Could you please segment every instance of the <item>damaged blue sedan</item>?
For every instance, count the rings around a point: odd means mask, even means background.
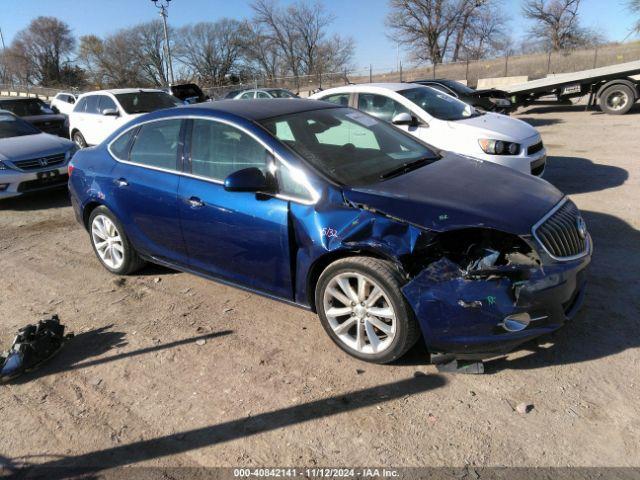
[[[138,118],[116,131],[102,145],[77,152],[70,167],[70,191],[77,218],[86,228],[99,262],[115,275],[131,274],[148,261],[220,281],[317,312],[325,331],[338,346],[351,355],[370,362],[387,363],[399,358],[422,337],[433,358],[485,358],[508,352],[523,343],[556,330],[576,314],[582,302],[592,249],[590,236],[576,206],[550,183],[492,163],[438,151],[396,128],[356,110],[318,101],[280,99],[239,102],[226,101],[162,110]]]

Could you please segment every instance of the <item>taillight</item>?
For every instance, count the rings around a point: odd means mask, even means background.
[[[70,177],[72,173],[75,168],[73,164],[71,163],[69,163],[68,166],[68,174]]]

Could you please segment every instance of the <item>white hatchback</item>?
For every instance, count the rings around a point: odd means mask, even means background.
[[[70,138],[81,148],[99,144],[118,128],[134,118],[146,113],[165,108],[175,107],[184,104],[179,99],[163,91],[154,89],[116,89],[90,92],[79,96],[73,111],[69,115],[69,130]]]
[[[546,165],[546,152],[539,132],[526,122],[496,113],[482,113],[453,97],[429,87],[409,83],[352,85],[325,90],[309,97],[356,108],[373,116],[391,123],[439,149],[493,162],[533,175],[542,176]]]

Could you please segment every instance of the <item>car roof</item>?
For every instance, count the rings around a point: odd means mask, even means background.
[[[327,89],[320,92],[316,95],[323,95],[329,93],[364,92],[387,91],[392,91],[396,92],[418,87],[422,87],[422,85],[410,83],[366,83],[362,84],[357,84],[349,85]]]
[[[240,101],[236,100],[221,100],[208,103],[177,107],[180,110],[207,110],[213,112],[227,113],[233,115],[252,121],[258,121],[276,117],[309,111],[333,108],[340,108],[340,105],[333,104],[316,100],[302,99],[252,99]]]
[[[167,93],[162,90],[158,89],[142,88],[123,88],[119,89],[112,89],[98,90],[84,93],[79,97],[83,97],[91,95],[104,94],[114,94],[112,95],[121,94],[133,93],[144,92],[158,92]]]

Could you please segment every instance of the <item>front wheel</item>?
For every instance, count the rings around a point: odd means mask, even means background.
[[[85,148],[88,146],[83,136],[79,131],[75,131],[72,136],[72,141],[81,149]]]
[[[411,309],[401,293],[402,279],[399,273],[390,262],[368,257],[349,257],[335,262],[328,266],[321,275],[316,286],[316,308],[325,331],[339,347],[354,357],[370,362],[382,364],[392,362],[406,353],[418,340],[420,333],[416,320]]]
[[[126,275],[134,272],[138,270],[144,265],[144,261],[140,258],[127,237],[121,224],[110,210],[103,206],[99,206],[91,214],[89,220],[89,231],[92,245],[96,255],[104,267],[111,272],[118,275]]]

